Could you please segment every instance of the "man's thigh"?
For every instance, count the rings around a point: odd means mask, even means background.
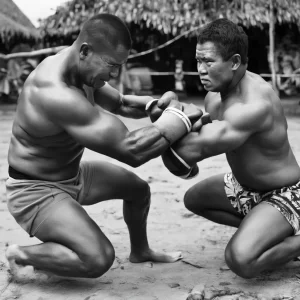
[[[246,254],[246,253],[253,258],[257,258],[268,249],[278,244],[288,237],[293,235],[293,229],[287,220],[277,209],[270,205],[262,202],[253,208],[246,216],[243,220],[240,226],[230,241],[228,246],[236,248],[237,253]]]
[[[224,183],[224,174],[219,174],[208,178],[196,184],[188,190],[185,196],[185,202],[187,206],[191,206],[197,208],[197,207],[201,210],[217,210],[227,212],[240,217],[242,216],[235,210],[227,196],[225,192]]]
[[[84,257],[102,255],[100,254],[105,253],[113,247],[110,242],[100,229],[98,225],[91,219],[81,205],[70,196],[59,202],[54,206],[51,207],[51,213],[40,225],[34,236],[44,242],[54,242],[63,245]]]
[[[85,163],[82,169],[83,175],[81,178],[85,187],[79,196],[78,202],[83,205],[91,205],[103,201],[113,199],[119,199],[130,200],[134,197],[143,197],[147,195],[149,187],[148,184],[134,173],[122,167],[107,162],[99,161],[90,161]]]

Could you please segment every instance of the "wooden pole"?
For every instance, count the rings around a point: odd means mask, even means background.
[[[274,5],[273,1],[275,0],[269,0],[269,14],[270,18],[269,33],[269,63],[272,76],[272,82],[273,88],[278,95],[278,93],[276,76],[275,61],[275,22],[274,9]]]
[[[11,59],[20,58],[29,58],[38,56],[43,55],[47,55],[54,54],[66,48],[68,46],[59,46],[57,47],[42,49],[30,52],[24,52],[14,53],[6,55],[0,53],[0,58],[3,59],[7,61]]]

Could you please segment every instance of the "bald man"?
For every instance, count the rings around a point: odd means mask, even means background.
[[[119,75],[120,67],[126,62],[131,46],[131,38],[128,29],[119,18],[108,14],[100,14],[92,18],[85,23],[76,41],[69,47],[56,55],[46,58],[31,74],[26,81],[18,102],[8,157],[9,167],[9,177],[6,184],[8,209],[22,228],[31,236],[38,238],[42,243],[37,245],[27,246],[12,245],[7,248],[6,255],[13,273],[17,274],[21,267],[30,265],[37,269],[47,271],[61,276],[84,277],[99,277],[109,269],[115,258],[114,247],[95,222],[91,219],[82,206],[95,204],[110,199],[123,199],[123,208],[124,218],[129,230],[131,246],[130,261],[136,263],[147,261],[162,262],[174,262],[181,258],[181,253],[161,253],[153,251],[149,246],[146,231],[147,216],[150,204],[150,191],[148,183],[126,169],[103,161],[81,162],[82,155],[85,147],[118,160],[131,166],[136,167],[160,155],[174,142],[191,130],[189,123],[200,118],[202,113],[196,106],[180,104],[174,93],[168,92],[155,104],[149,96],[122,95],[105,82]],[[146,127],[130,132],[115,114],[132,118],[146,117],[145,107],[149,103],[153,104],[149,110],[150,116],[161,115],[156,122]],[[161,113],[167,107],[167,112]]]

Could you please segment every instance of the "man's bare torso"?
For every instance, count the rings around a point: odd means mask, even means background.
[[[217,120],[222,121],[230,108],[235,105],[252,103],[253,105],[259,101],[268,101],[270,105],[273,123],[266,129],[252,135],[239,147],[232,151],[226,153],[227,159],[233,173],[239,182],[244,186],[259,190],[270,190],[294,184],[300,179],[300,170],[289,143],[287,135],[287,124],[280,101],[271,88],[267,87],[267,84],[260,76],[246,71],[246,76],[242,79],[236,92],[222,102],[219,93],[210,93],[206,102],[206,109],[210,114],[213,120]],[[267,98],[265,94],[266,89],[270,90],[267,94]]]
[[[80,162],[84,148],[80,145],[65,131],[52,121],[51,122],[45,107],[45,101],[49,101],[49,94],[56,93],[56,87],[60,85],[65,85],[65,89],[69,88],[62,78],[62,71],[64,64],[64,57],[60,54],[46,59],[31,73],[26,82],[19,98],[14,122],[13,124],[11,141],[8,156],[9,165],[15,169],[30,176],[44,180],[55,181],[62,180],[74,177],[78,172]]]

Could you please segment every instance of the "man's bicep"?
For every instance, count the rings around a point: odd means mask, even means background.
[[[193,164],[206,158],[228,152],[233,150],[237,148],[244,143],[249,136],[249,132],[235,128],[227,121],[215,121],[203,126],[199,132],[193,132],[189,134],[178,142],[174,147],[176,152],[189,164]]]
[[[197,142],[203,149],[202,151],[204,156],[207,157],[227,152],[233,150],[243,144],[249,136],[249,131],[234,126],[231,122],[225,121],[215,121],[202,127],[202,129],[200,130]]]
[[[272,125],[272,120],[273,120],[269,105],[265,103],[256,104],[240,104],[238,103],[224,113],[224,120],[220,121],[214,121],[212,124],[204,125],[199,134],[199,143],[203,144],[203,147],[207,147],[206,152],[208,156],[229,152],[241,146],[252,134],[266,130]]]
[[[200,137],[203,139],[203,143],[206,147],[206,151],[209,156],[228,152],[233,150],[237,148],[243,144],[249,137],[251,133],[250,131],[243,128],[237,126],[225,120],[221,121],[214,121],[212,124],[204,125],[200,133]]]
[[[121,148],[120,143],[124,138],[128,131],[125,125],[116,117],[104,111],[88,102],[87,99],[74,94],[72,98],[66,98],[62,101],[56,101],[53,99],[52,103],[48,105],[47,112],[49,119],[55,124],[67,132],[80,144],[97,152],[105,154],[109,153],[113,154]]]
[[[186,157],[190,155],[190,161],[194,162],[199,161],[205,158],[228,152],[240,147],[253,133],[264,130],[270,126],[272,119],[268,110],[269,110],[267,106],[242,105],[238,104],[224,113],[224,120],[220,121],[215,121],[202,127],[199,133],[191,133],[181,140],[178,144],[178,150],[182,155]]]
[[[114,158],[118,157],[122,149],[122,142],[125,138],[128,131],[125,125],[116,117],[107,113],[103,112],[95,112],[89,116],[89,119],[83,120],[82,119],[76,122],[69,122],[64,125],[65,130],[79,143],[85,147],[102,154],[110,156]]]

